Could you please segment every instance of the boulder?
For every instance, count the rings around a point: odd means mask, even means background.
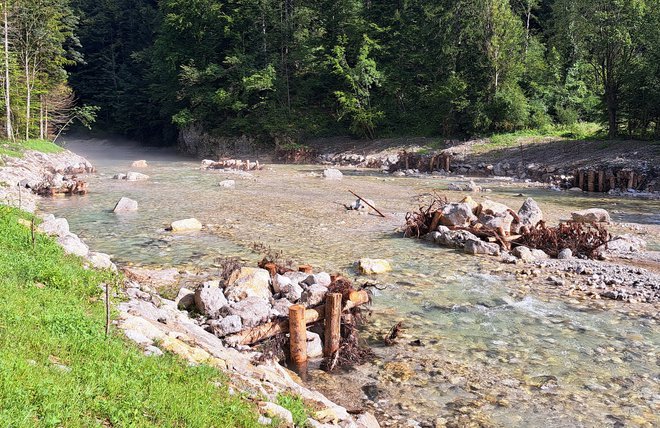
[[[290,286],[292,283],[292,279],[284,275],[276,274],[272,282],[273,292],[276,293],[281,293],[284,288]]]
[[[532,227],[536,225],[539,221],[543,220],[543,214],[540,208],[534,199],[528,197],[519,210],[518,215],[520,219],[519,225]]]
[[[65,253],[83,257],[87,256],[89,252],[89,249],[87,245],[83,243],[77,235],[70,233],[59,237],[58,237],[57,241],[60,246],[64,249]]]
[[[478,211],[482,214],[491,215],[502,215],[508,213],[509,207],[503,204],[487,199],[478,204],[480,207]]]
[[[310,332],[308,331],[306,335],[307,343],[307,356],[310,358],[315,358],[323,356],[323,347],[321,339],[318,333]]]
[[[90,263],[94,268],[99,269],[106,269],[117,272],[117,266],[112,262],[111,258],[108,254],[97,252],[89,252],[87,258]]]
[[[367,412],[360,415],[356,420],[357,428],[381,428],[377,420],[373,414]],[[435,425],[438,426],[438,424]]]
[[[314,283],[323,286],[328,287],[331,283],[332,281],[330,275],[326,272],[321,272],[313,275],[314,281]]]
[[[185,219],[172,222],[170,227],[172,232],[191,231],[198,231],[202,229],[202,225],[200,221],[194,218],[188,218],[190,219]]]
[[[113,210],[114,213],[133,212],[138,211],[138,202],[126,197],[122,197],[116,204]]]
[[[127,175],[122,173],[118,173],[120,174],[115,174],[113,177],[113,179],[120,180],[125,180],[127,177]]]
[[[54,218],[45,220],[38,226],[37,230],[48,235],[62,237],[69,234],[69,226],[68,221],[64,218]]]
[[[439,226],[438,231],[428,234],[426,239],[431,240],[437,244],[452,248],[464,248],[466,242],[471,239],[478,240],[478,237],[468,231],[462,230],[451,230],[444,226]]]
[[[301,299],[304,290],[302,286],[294,283],[290,283],[281,290],[281,296],[294,303]]]
[[[633,235],[627,234],[615,237],[607,243],[607,251],[611,253],[623,253],[638,252],[644,250],[646,247],[646,241],[640,238]]]
[[[239,301],[249,297],[257,297],[266,300],[270,299],[271,295],[270,286],[270,271],[260,268],[242,267],[242,268],[233,272],[227,283],[225,294],[228,299],[234,301]]]
[[[548,259],[550,258],[548,254],[543,251],[539,249],[531,249],[531,253],[535,260],[541,260]]]
[[[267,416],[271,418],[275,418],[281,421],[284,426],[290,427],[294,426],[293,416],[291,412],[283,407],[271,402],[263,402],[259,404],[259,406],[262,412]]]
[[[218,320],[212,320],[210,323],[211,328],[216,336],[221,337],[240,332],[243,328],[241,317],[237,315],[230,315]]]
[[[489,243],[479,240],[470,239],[465,243],[464,250],[465,253],[474,255],[479,254],[483,254],[497,256],[500,254],[500,246],[495,243]]]
[[[467,191],[473,192],[474,193],[481,192],[482,188],[476,184],[473,180],[470,180],[468,184],[467,185]]]
[[[527,247],[523,246],[518,246],[514,248],[513,248],[511,252],[513,255],[526,262],[533,262],[535,259],[533,255],[531,250]]]
[[[125,179],[128,181],[141,181],[146,180],[150,178],[149,176],[141,173],[135,172],[128,172]]]
[[[235,180],[232,180],[228,179],[230,180],[224,180],[218,183],[218,184],[220,187],[229,188],[234,188],[235,186]]]
[[[468,205],[472,211],[473,213],[479,204],[475,201],[474,201],[472,197],[468,196],[465,196],[460,202]]]
[[[442,211],[442,216],[440,220],[442,225],[453,227],[454,226],[465,227],[470,225],[476,218],[472,212],[472,210],[467,203],[450,203],[445,206]]]
[[[136,168],[144,168],[148,167],[147,161],[145,160],[137,160],[133,162],[132,161],[131,167]]]
[[[190,310],[196,307],[195,298],[195,291],[182,287],[179,291],[177,296],[175,299],[175,304],[178,309],[185,310]]]
[[[315,306],[323,302],[328,291],[328,288],[317,284],[314,284],[306,289],[302,294],[300,298],[300,303],[304,304],[306,307],[310,307]]]
[[[511,227],[514,219],[512,215],[508,213],[503,214],[491,215],[482,213],[479,217],[479,222],[483,225],[489,228],[496,229],[501,229],[508,233],[511,231]]]
[[[241,301],[232,303],[230,306],[226,306],[221,312],[224,316],[235,315],[241,317],[243,328],[247,328],[254,327],[267,321],[270,315],[270,304],[266,300],[256,297],[249,297]]]
[[[289,313],[289,308],[294,304],[286,298],[276,299],[272,304],[271,313],[271,317],[277,318],[278,317],[288,317]]]
[[[343,174],[340,170],[332,168],[328,168],[330,169],[326,169],[323,171],[323,175],[324,179],[329,180],[342,180],[343,178]]]
[[[303,282],[308,278],[309,274],[303,272],[295,271],[284,272],[283,276],[290,279],[292,283],[297,284],[299,284]]]
[[[605,209],[595,208],[588,209],[574,212],[571,213],[572,220],[576,222],[586,223],[595,222],[610,222],[611,220],[609,213]]]
[[[382,259],[378,259],[362,258],[357,263],[358,271],[362,274],[368,275],[373,274],[379,274],[391,271],[392,269],[390,263],[386,260]]]
[[[228,302],[225,296],[224,291],[218,284],[210,281],[204,283],[202,286],[198,287],[194,294],[194,303],[199,312],[211,318],[217,318],[220,316],[221,310],[227,306]]]
[[[558,254],[557,258],[562,260],[567,259],[572,259],[573,257],[573,255],[571,249],[565,248],[567,249],[562,249]]]

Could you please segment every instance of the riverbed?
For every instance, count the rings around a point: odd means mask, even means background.
[[[96,251],[108,252],[118,264],[170,266],[191,270],[214,270],[219,257],[237,257],[253,265],[264,255],[254,247],[269,247],[297,263],[308,263],[321,270],[343,272],[360,283],[375,279],[379,284],[369,318],[361,333],[377,353],[375,362],[331,376],[315,370],[308,381],[346,408],[372,408],[384,426],[518,426],[522,427],[629,426],[658,426],[660,410],[660,330],[656,318],[628,303],[561,298],[539,287],[528,287],[494,258],[472,256],[411,239],[403,239],[399,230],[406,212],[416,208],[438,192],[458,201],[465,194],[445,190],[456,177],[395,177],[373,170],[346,169],[341,182],[321,179],[321,165],[268,165],[250,177],[200,169],[200,161],[182,157],[169,150],[143,148],[134,144],[98,139],[70,139],[66,147],[88,158],[99,170],[86,178],[91,192],[83,197],[50,199],[41,204],[44,210],[67,218],[73,229]],[[528,195],[536,199],[550,223],[565,219],[577,208],[606,208],[628,233],[643,234],[652,250],[660,249],[660,202],[558,192],[509,181],[484,180],[478,183],[493,191],[471,195],[478,201],[485,196],[518,208]],[[393,272],[374,278],[356,278],[352,263],[361,257],[384,258],[392,262]],[[348,189],[375,201],[387,218],[345,210],[344,205],[354,201]],[[164,230],[171,221],[194,216],[207,226],[203,232],[175,235]],[[404,322],[404,336],[392,347],[383,346],[380,339],[399,320]],[[111,210],[123,195],[139,202],[137,213],[115,215]],[[151,179],[134,183],[111,178],[132,169],[149,175]],[[130,169],[132,160],[147,159],[149,168]],[[219,181],[235,179],[235,188],[219,187]]]

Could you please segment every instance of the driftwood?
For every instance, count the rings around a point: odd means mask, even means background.
[[[250,345],[266,339],[289,331],[289,319],[282,321],[275,321],[263,324],[253,328],[247,329],[233,335],[227,336],[223,339],[229,344],[234,345]],[[342,311],[345,312],[369,302],[369,295],[365,290],[355,291],[350,293],[349,300],[344,303]],[[306,309],[304,315],[306,325],[325,319],[325,303],[312,308]]]

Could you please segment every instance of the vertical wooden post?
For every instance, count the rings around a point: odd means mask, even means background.
[[[331,357],[339,349],[340,341],[341,311],[342,297],[342,293],[326,293],[325,312],[324,349],[324,355],[327,357]]]
[[[628,181],[627,188],[635,188],[635,173],[634,171],[630,171]]]
[[[591,170],[588,172],[587,185],[587,189],[590,193],[595,191],[595,171]]]
[[[305,307],[301,305],[292,305],[289,309],[290,350],[291,361],[297,365],[304,364],[307,360],[307,345],[305,313]]]
[[[604,192],[605,190],[605,174],[604,170],[600,170],[598,173],[598,191],[600,192]]]
[[[582,190],[584,190],[584,171],[582,170],[578,170],[577,187],[578,187]]]

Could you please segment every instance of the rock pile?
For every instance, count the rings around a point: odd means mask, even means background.
[[[259,170],[263,169],[263,165],[259,163],[259,160],[252,162],[250,160],[228,159],[222,159],[218,161],[208,160],[210,159],[204,159],[201,163],[201,169],[228,170],[251,171]]]

